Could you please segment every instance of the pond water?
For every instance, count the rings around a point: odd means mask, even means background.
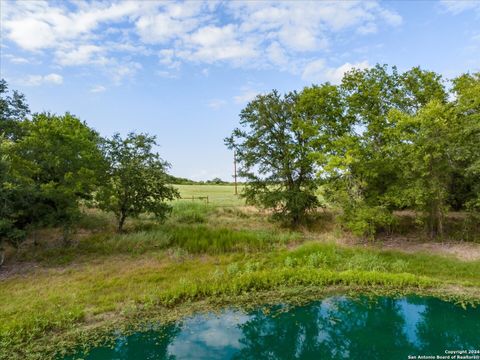
[[[289,307],[282,305],[265,307],[249,312],[228,309],[216,314],[203,314],[190,317],[176,323],[125,337],[118,337],[113,348],[102,347],[93,349],[87,354],[78,354],[67,359],[81,358],[93,360],[120,359],[307,359],[407,359],[409,355],[445,355],[446,350],[480,350],[480,308],[462,307],[433,298],[412,297],[396,298],[385,297],[365,298],[332,297],[303,306]]]

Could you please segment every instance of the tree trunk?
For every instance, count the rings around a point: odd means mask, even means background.
[[[66,225],[63,227],[63,231],[62,240],[64,246],[70,246],[71,244],[71,227],[70,225]]]
[[[441,202],[435,199],[432,203],[431,210],[429,215],[429,219],[430,237],[434,238],[438,236],[443,238],[443,215],[441,207]]]
[[[5,250],[2,248],[0,248],[0,268],[3,264],[5,259]]]
[[[35,247],[39,245],[38,242],[37,236],[37,232],[35,228],[32,232],[33,243]]]
[[[118,223],[117,232],[122,234],[123,230],[124,223],[126,219],[126,214],[122,213],[121,214],[118,220]]]

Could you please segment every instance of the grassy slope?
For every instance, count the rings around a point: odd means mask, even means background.
[[[147,219],[130,223],[131,234],[112,235],[108,230],[82,238],[75,246],[67,249],[43,246],[20,253],[18,257],[40,264],[38,269],[22,274],[0,281],[0,359],[43,358],[53,351],[69,348],[83,336],[90,342],[96,328],[118,327],[123,323],[132,323],[158,315],[162,318],[179,316],[191,310],[204,299],[234,304],[243,300],[254,301],[262,294],[268,293],[279,302],[288,292],[293,299],[309,292],[318,297],[318,292],[331,288],[353,289],[365,291],[400,291],[441,294],[480,299],[480,261],[464,262],[450,258],[425,254],[406,254],[398,252],[343,247],[327,242],[305,242],[301,234],[278,229],[257,214],[251,214],[182,201],[176,204],[172,217],[166,224],[158,225]],[[83,223],[103,229],[110,218],[97,215]],[[229,198],[220,197],[219,202],[225,204]],[[327,232],[326,239],[335,235]]]

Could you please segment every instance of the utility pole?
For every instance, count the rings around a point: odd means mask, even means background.
[[[234,181],[235,191],[235,195],[238,195],[237,186],[237,177],[236,160],[236,152],[234,149]]]

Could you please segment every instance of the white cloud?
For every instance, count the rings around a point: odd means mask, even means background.
[[[100,93],[106,91],[106,87],[102,85],[97,85],[93,86],[90,90],[91,93]]]
[[[283,66],[287,65],[289,60],[285,50],[278,42],[272,42],[274,43],[270,44],[266,50],[267,55],[270,60],[274,65]]]
[[[5,39],[28,51],[52,53],[54,65],[67,66],[96,66],[108,70],[115,82],[136,72],[139,68],[139,57],[158,54],[160,71],[179,70],[183,62],[191,62],[203,64],[224,63],[237,67],[262,68],[279,68],[293,73],[315,53],[328,50],[336,34],[350,32],[359,36],[380,31],[386,26],[399,26],[402,22],[401,16],[385,7],[383,3],[372,1],[246,1],[224,2],[202,1],[170,2],[158,1],[88,2],[2,1],[2,23]]]
[[[225,100],[221,99],[211,99],[207,104],[208,107],[213,109],[216,110],[217,110],[221,108],[227,104],[227,103]]]
[[[156,74],[161,77],[171,79],[175,79],[179,77],[178,73],[177,73],[173,71],[167,70],[159,70],[155,72],[157,73]]]
[[[165,43],[173,39],[181,37],[185,34],[193,30],[199,25],[200,20],[195,17],[200,15],[201,2],[191,4],[190,8],[176,4],[167,3],[163,12],[147,14],[140,17],[135,23],[138,33],[144,42],[149,43]]]
[[[480,13],[480,1],[474,0],[442,0],[441,3],[442,7],[448,12],[453,14],[456,15],[465,11],[476,11]]]
[[[403,22],[403,21],[402,17],[398,14],[394,12],[390,11],[386,9],[379,9],[379,14],[383,19],[385,21],[390,25],[393,26],[400,26]]]
[[[117,85],[121,83],[124,78],[129,77],[133,77],[142,67],[141,63],[133,62],[121,62],[123,63],[113,64],[108,70],[112,77],[113,81]]]
[[[52,74],[42,75],[30,75],[26,78],[20,81],[23,85],[28,86],[39,86],[45,84],[52,84],[59,85],[63,83],[63,78],[61,75],[54,73],[50,73]]]
[[[368,61],[364,61],[352,64],[347,62],[340,66],[336,68],[332,67],[328,67],[323,59],[318,59],[307,64],[302,74],[302,79],[311,82],[322,82],[327,81],[336,84],[340,83],[345,73],[355,68],[358,69],[365,69],[370,67]]]
[[[140,14],[145,7],[151,7],[149,2],[123,2],[115,4],[106,5],[100,2],[87,4],[77,3],[71,3],[77,8],[73,10],[67,9],[66,3],[61,3],[57,6],[44,1],[5,2],[6,14],[2,20],[7,37],[26,50],[37,50],[47,48],[55,48],[64,41],[72,41],[91,36],[93,31],[102,23],[121,20],[126,16],[134,16]]]
[[[44,77],[44,82],[55,84],[62,84],[63,82],[63,78],[61,75],[53,73],[52,73],[45,76]]]
[[[376,24],[372,23],[367,23],[367,24],[360,26],[357,30],[357,32],[363,35],[368,34],[376,33],[377,32],[377,28]]]
[[[198,29],[184,38],[184,49],[174,53],[183,60],[206,63],[212,63],[220,61],[230,61],[234,64],[240,64],[249,59],[254,58],[258,55],[256,51],[255,46],[252,41],[239,38],[239,33],[236,25],[231,24],[221,27],[210,25],[202,27]]]
[[[16,56],[11,54],[6,54],[3,56],[11,62],[11,63],[18,64],[26,64],[30,63],[30,60],[23,57]]]
[[[65,66],[75,66],[89,64],[94,64],[105,65],[110,61],[102,54],[106,53],[102,47],[94,45],[82,45],[77,48],[73,49],[61,49],[55,52],[57,61],[60,65]]]
[[[247,103],[254,99],[256,96],[260,94],[260,91],[255,90],[248,87],[244,87],[239,95],[234,96],[233,98],[234,102],[238,104],[242,104]]]
[[[302,78],[305,80],[314,81],[314,79],[321,77],[324,73],[326,67],[325,62],[326,61],[322,59],[318,59],[311,62],[306,65],[302,74]]]
[[[11,62],[17,64],[25,64],[29,63],[29,60],[25,58],[21,57],[14,57],[10,59]]]

